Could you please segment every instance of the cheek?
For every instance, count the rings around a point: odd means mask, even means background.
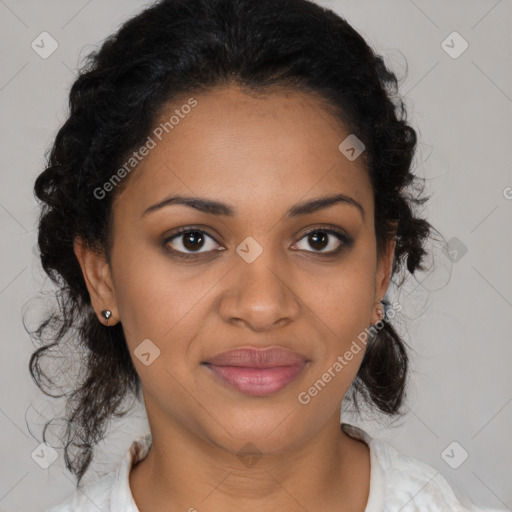
[[[115,273],[115,281],[116,299],[120,316],[123,320],[123,328],[127,342],[132,351],[144,339],[151,339],[160,350],[174,353],[184,349],[183,345],[188,335],[193,336],[193,329],[200,325],[201,318],[205,318],[205,311],[208,301],[208,291],[219,277],[202,271],[199,276],[197,271],[182,265],[176,265],[166,258],[164,254],[155,256],[155,252],[141,249],[129,244],[119,244],[115,255],[113,254],[112,262]],[[147,258],[150,251],[152,256]]]
[[[315,280],[315,284],[310,283],[310,295],[314,310],[330,329],[331,333],[335,336],[339,347],[345,343],[349,343],[352,338],[369,326],[371,319],[371,312],[374,301],[375,283],[375,272],[376,258],[371,256],[372,252],[372,246],[366,247],[361,245],[358,251],[354,251],[340,266],[324,274],[321,280]]]
[[[330,278],[321,283],[317,283],[314,294],[310,295],[314,312],[314,320],[317,324],[316,330],[323,334],[316,352],[316,364],[314,370],[297,397],[299,403],[315,410],[316,421],[320,424],[325,421],[329,411],[342,400],[356,376],[365,354],[366,346],[364,335],[370,323],[370,313],[373,302],[373,284],[372,275],[369,269],[371,262],[360,259],[358,263],[332,274]]]
[[[305,399],[315,397],[315,407],[327,407],[344,396],[357,374],[366,350],[367,330],[370,325],[372,308],[374,300],[376,256],[372,257],[374,249],[371,243],[359,245],[358,250],[353,252],[337,270],[329,273],[329,278],[317,283],[314,289],[314,296],[312,308],[321,320],[318,325],[325,334],[321,350],[317,352],[318,365],[310,383],[311,387],[306,392]]]

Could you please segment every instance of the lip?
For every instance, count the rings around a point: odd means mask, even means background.
[[[302,371],[308,362],[304,355],[277,347],[272,347],[265,349],[243,348],[217,354],[203,363],[208,370],[227,385],[245,394],[256,396],[265,396],[276,392],[282,389],[295,379]]]

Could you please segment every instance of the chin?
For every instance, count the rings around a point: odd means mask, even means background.
[[[281,406],[268,409],[261,407],[251,410],[239,410],[227,412],[222,415],[225,420],[220,425],[215,421],[209,425],[207,437],[215,444],[233,453],[237,453],[245,445],[253,446],[260,452],[268,454],[277,454],[285,452],[306,441],[314,430],[314,426],[308,429],[303,417],[299,420],[292,406],[286,407]]]

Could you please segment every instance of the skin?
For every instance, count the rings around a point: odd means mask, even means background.
[[[394,247],[393,241],[378,258],[376,248],[373,191],[362,157],[350,162],[337,148],[350,132],[324,109],[320,100],[311,94],[280,90],[258,97],[246,95],[235,84],[195,96],[199,104],[144,158],[114,202],[111,266],[103,254],[86,248],[77,237],[75,248],[98,319],[103,308],[113,311],[108,326],[121,321],[133,361],[142,382],[144,399],[153,438],[152,451],[130,472],[130,487],[140,512],[167,510],[230,511],[250,510],[267,511],[332,510],[363,511],[368,499],[370,476],[368,445],[344,434],[340,428],[341,403],[363,360],[364,348],[306,406],[298,402],[298,393],[308,390],[366,328],[379,320],[376,303],[384,297],[389,283]],[[228,387],[199,363],[218,353],[238,347],[265,347],[281,346],[306,355],[310,361],[298,377],[278,393],[262,397],[248,396]],[[145,209],[172,194],[206,197],[231,205],[237,212],[233,217],[211,215],[176,203],[143,216]],[[359,202],[365,213],[349,203],[339,203],[309,214],[287,219],[284,213],[295,203],[342,193]],[[328,244],[318,245],[303,233],[326,222],[348,233],[355,242],[336,255],[322,255],[344,244],[331,233]],[[183,234],[165,244],[164,239],[182,225],[207,231],[203,243],[186,246]],[[249,264],[235,250],[250,235],[264,249],[261,255]],[[149,339],[162,351],[147,367],[133,353],[144,339]],[[250,441],[262,457],[248,468],[236,453]],[[201,255],[190,263],[173,255],[171,249],[191,253],[195,248]],[[181,103],[177,102],[160,113],[165,121]]]

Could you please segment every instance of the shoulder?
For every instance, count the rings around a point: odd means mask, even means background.
[[[129,474],[133,465],[144,458],[148,453],[152,444],[151,433],[140,435],[134,440],[115,470],[95,481],[76,489],[73,495],[64,502],[44,512],[137,512],[137,508],[132,496],[129,483]]]
[[[113,484],[114,474],[113,472],[106,475],[98,480],[83,487],[77,488],[71,496],[61,503],[45,512],[98,512],[98,510],[105,511],[109,510],[110,492]]]
[[[399,452],[383,441],[375,440],[373,442],[381,477],[385,485],[385,502],[389,504],[391,509],[398,509],[402,507],[403,512],[423,511],[434,512],[449,510],[455,512],[473,509],[467,507],[472,506],[461,494],[452,487],[439,471],[427,464],[415,458]],[[460,500],[465,500],[465,506]]]
[[[473,504],[470,499],[454,486],[449,483],[440,472],[431,466],[413,457],[399,452],[386,442],[373,438],[363,430],[352,425],[343,424],[343,429],[347,434],[366,442],[370,447],[371,469],[370,494],[365,512],[397,511],[406,512],[485,512]]]

